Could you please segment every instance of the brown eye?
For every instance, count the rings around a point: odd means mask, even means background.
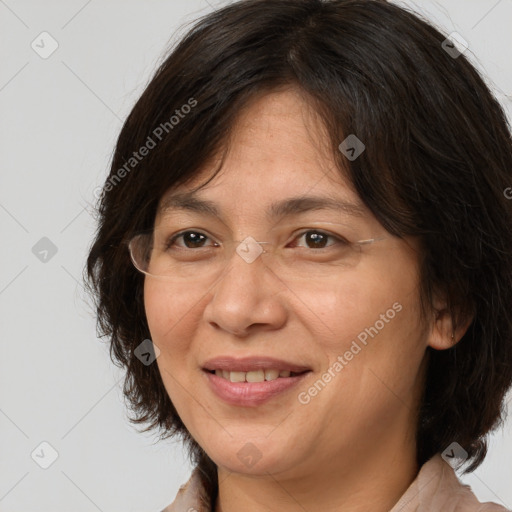
[[[346,243],[340,238],[322,231],[314,230],[310,230],[304,232],[297,237],[297,239],[304,238],[308,248],[315,249],[321,249],[333,245],[332,243],[328,245],[327,243],[329,239],[333,239],[339,243]]]
[[[186,231],[173,236],[169,241],[167,245],[167,249],[171,248],[175,241],[181,238],[183,241],[185,248],[193,248],[202,247],[202,245],[208,238],[207,236],[199,232],[191,231]],[[180,245],[179,247],[184,247]]]
[[[311,243],[314,249],[315,248],[323,248],[327,242],[328,236],[322,233],[316,232],[309,232],[305,233],[305,239],[308,244]]]

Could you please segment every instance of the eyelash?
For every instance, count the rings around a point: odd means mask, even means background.
[[[339,243],[344,245],[348,245],[350,243],[342,237],[338,236],[322,230],[314,229],[308,229],[302,231],[295,236],[294,240],[303,236],[307,234],[312,233],[319,234],[335,240]],[[171,236],[167,242],[165,248],[166,250],[170,249],[176,240],[182,237],[186,234],[191,233],[198,234],[206,237],[206,239],[210,239],[210,237],[203,233],[199,231],[191,230],[186,230]],[[325,250],[331,247],[336,244],[332,244],[325,247],[322,247],[318,249],[305,247],[307,249],[316,250],[325,249]],[[190,250],[194,250],[194,248],[183,247],[181,245],[179,249]],[[199,247],[195,249],[204,249],[205,247]],[[213,246],[206,246],[211,247]]]

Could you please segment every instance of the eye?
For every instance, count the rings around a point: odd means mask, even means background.
[[[325,248],[327,243],[328,239],[332,239],[344,245],[348,245],[347,241],[339,237],[322,231],[316,230],[310,230],[303,232],[297,236],[296,240],[305,237],[305,240],[308,245],[311,244],[312,246],[307,248],[320,249]]]
[[[199,231],[185,231],[174,235],[166,242],[166,249],[170,249],[173,245],[176,240],[181,239],[183,240],[184,246],[180,245],[178,247],[190,249],[203,247],[204,242],[210,238]]]

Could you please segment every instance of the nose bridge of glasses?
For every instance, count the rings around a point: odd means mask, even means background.
[[[272,245],[270,242],[262,241],[258,241],[251,236],[248,236],[241,241],[234,241],[234,247],[235,251],[239,257],[247,263],[253,263],[257,259],[264,253],[268,253],[272,251]]]

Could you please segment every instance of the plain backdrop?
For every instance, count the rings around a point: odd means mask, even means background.
[[[225,3],[212,0],[104,0],[32,1],[0,0],[0,221],[2,242],[0,272],[1,355],[0,360],[0,512],[89,512],[94,511],[157,512],[172,501],[180,485],[188,479],[191,468],[178,442],[155,443],[154,435],[138,433],[128,422],[121,392],[122,374],[110,361],[106,343],[96,338],[94,313],[87,301],[81,279],[86,254],[94,232],[94,191],[106,177],[114,145],[122,123],[173,41],[185,33],[183,25]],[[469,44],[467,54],[485,75],[510,116],[512,87],[512,0],[449,0],[441,2],[421,1],[403,3],[426,15],[447,34],[457,31]],[[512,419],[491,436],[489,456],[476,472],[463,478],[481,500],[491,500],[512,508]]]

